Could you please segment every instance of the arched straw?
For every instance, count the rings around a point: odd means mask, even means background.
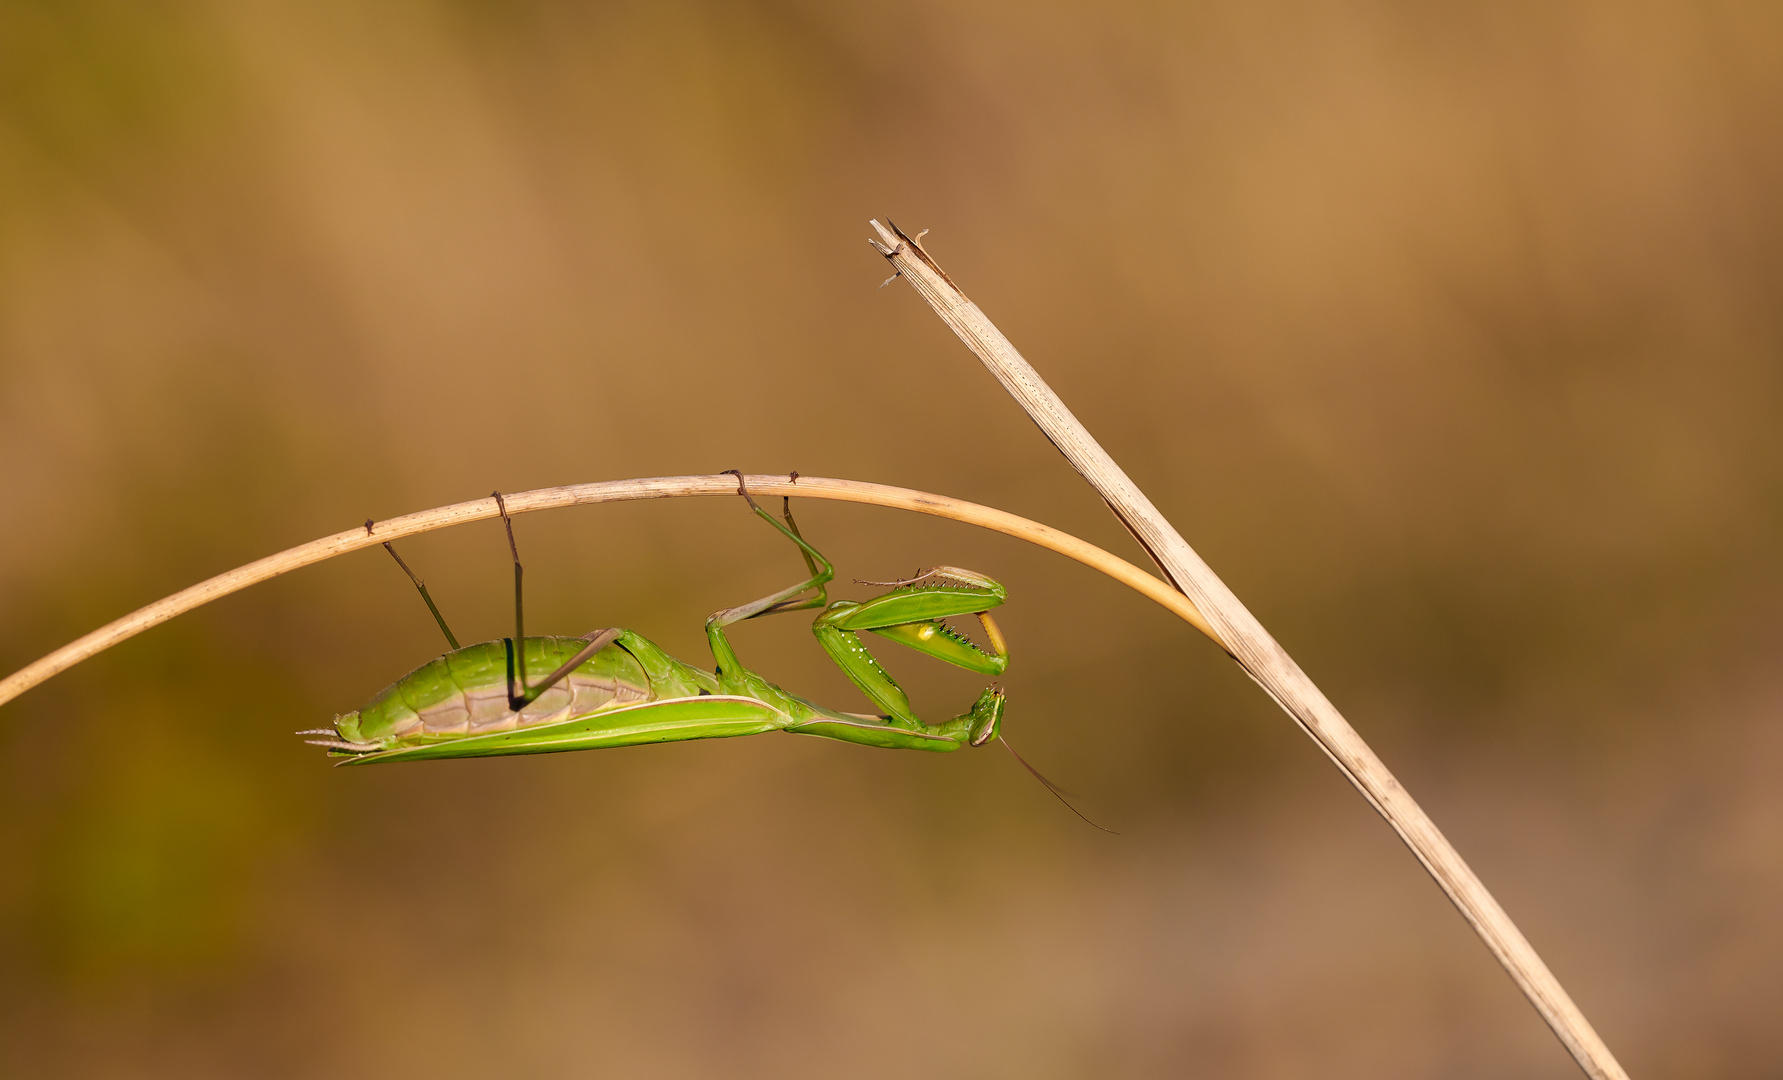
[[[133,636],[209,602],[289,572],[368,547],[422,533],[499,516],[495,498],[486,498],[431,509],[355,528],[294,547],[218,575],[148,605],[90,633],[0,680],[0,705],[57,674]],[[979,526],[1037,544],[1092,567],[1142,593],[1213,638],[1205,620],[1186,597],[1138,567],[1074,536],[1004,511],[927,492],[848,480],[799,476],[795,481],[783,475],[747,475],[746,482],[753,495],[818,498],[899,508]],[[736,496],[738,480],[730,474],[706,476],[654,477],[555,487],[503,495],[510,515],[581,505],[689,496]]]

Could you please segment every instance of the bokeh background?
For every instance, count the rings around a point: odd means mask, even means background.
[[[870,215],[932,230],[926,243],[1343,709],[1472,861],[1637,1078],[1783,1076],[1783,573],[1783,120],[1783,13],[1754,2],[922,3],[4,0],[0,34],[0,669],[10,670],[117,615],[215,572],[355,523],[505,490],[628,476],[792,469],[931,489],[1028,514],[1139,558],[1117,524],[960,345],[864,243]],[[602,753],[342,771],[289,734],[349,709],[441,648],[407,581],[375,550],[300,572],[154,630],[0,708],[0,1071],[15,1077],[1573,1077],[1572,1062],[1382,822],[1242,675],[1186,627],[1083,569],[992,535],[881,509],[808,503],[801,521],[848,577],[880,578],[944,561],[1008,582],[1010,736],[1119,838],[1082,826],[1002,754],[903,755],[778,736]],[[539,632],[626,624],[697,660],[704,614],[794,580],[797,559],[730,499],[532,514],[517,523]],[[509,573],[499,529],[484,523],[403,545],[465,640],[507,633]],[[744,629],[739,648],[768,677],[843,708],[858,700],[794,618]],[[923,711],[952,715],[973,679],[893,655]]]

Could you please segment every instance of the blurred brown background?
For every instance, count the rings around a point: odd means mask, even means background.
[[[889,213],[931,248],[1370,739],[1498,894],[1637,1078],[1783,1076],[1783,633],[1783,304],[1783,14],[1764,2],[994,4],[632,3],[4,0],[0,28],[0,669],[10,670],[119,614],[216,571],[350,525],[503,489],[740,467],[893,482],[999,505],[1134,554],[1119,527],[969,355],[866,245],[867,217]],[[1083,827],[999,752],[927,757],[775,736],[602,753],[343,771],[294,738],[439,652],[438,634],[405,580],[375,551],[303,571],[152,631],[0,709],[0,1072],[19,1077],[1573,1077],[1574,1065],[1386,827],[1247,680],[1184,626],[1077,566],[984,533],[882,510],[808,503],[801,521],[849,579],[957,562],[1008,582],[1010,736],[1120,838]],[[537,631],[629,625],[702,662],[704,614],[793,580],[797,559],[730,499],[595,508],[519,519]],[[507,633],[508,569],[498,529],[482,524],[405,545],[464,639]],[[845,708],[860,700],[792,618],[741,632],[743,654],[772,679]],[[894,655],[922,710],[952,715],[975,680]]]

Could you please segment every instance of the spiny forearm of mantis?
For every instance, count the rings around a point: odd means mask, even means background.
[[[500,516],[497,500],[491,497],[449,505],[359,526],[278,553],[215,576],[111,622],[0,680],[0,705],[61,672],[140,633],[212,601],[289,572],[345,554],[417,534]],[[1157,577],[1075,536],[1005,511],[928,492],[850,480],[780,474],[745,476],[749,490],[759,495],[816,498],[877,505],[923,513],[993,530],[1044,547],[1098,570],[1158,603],[1219,642],[1192,602]],[[722,474],[642,478],[545,488],[504,496],[508,513],[516,514],[581,505],[691,496],[737,496],[738,478]]]

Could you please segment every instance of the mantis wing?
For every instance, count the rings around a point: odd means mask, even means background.
[[[547,753],[642,744],[749,735],[785,728],[791,719],[763,702],[750,698],[722,695],[703,695],[696,697],[667,699],[599,711],[549,724],[536,725],[520,729],[421,744],[365,754],[343,755],[342,766],[414,760]]]

